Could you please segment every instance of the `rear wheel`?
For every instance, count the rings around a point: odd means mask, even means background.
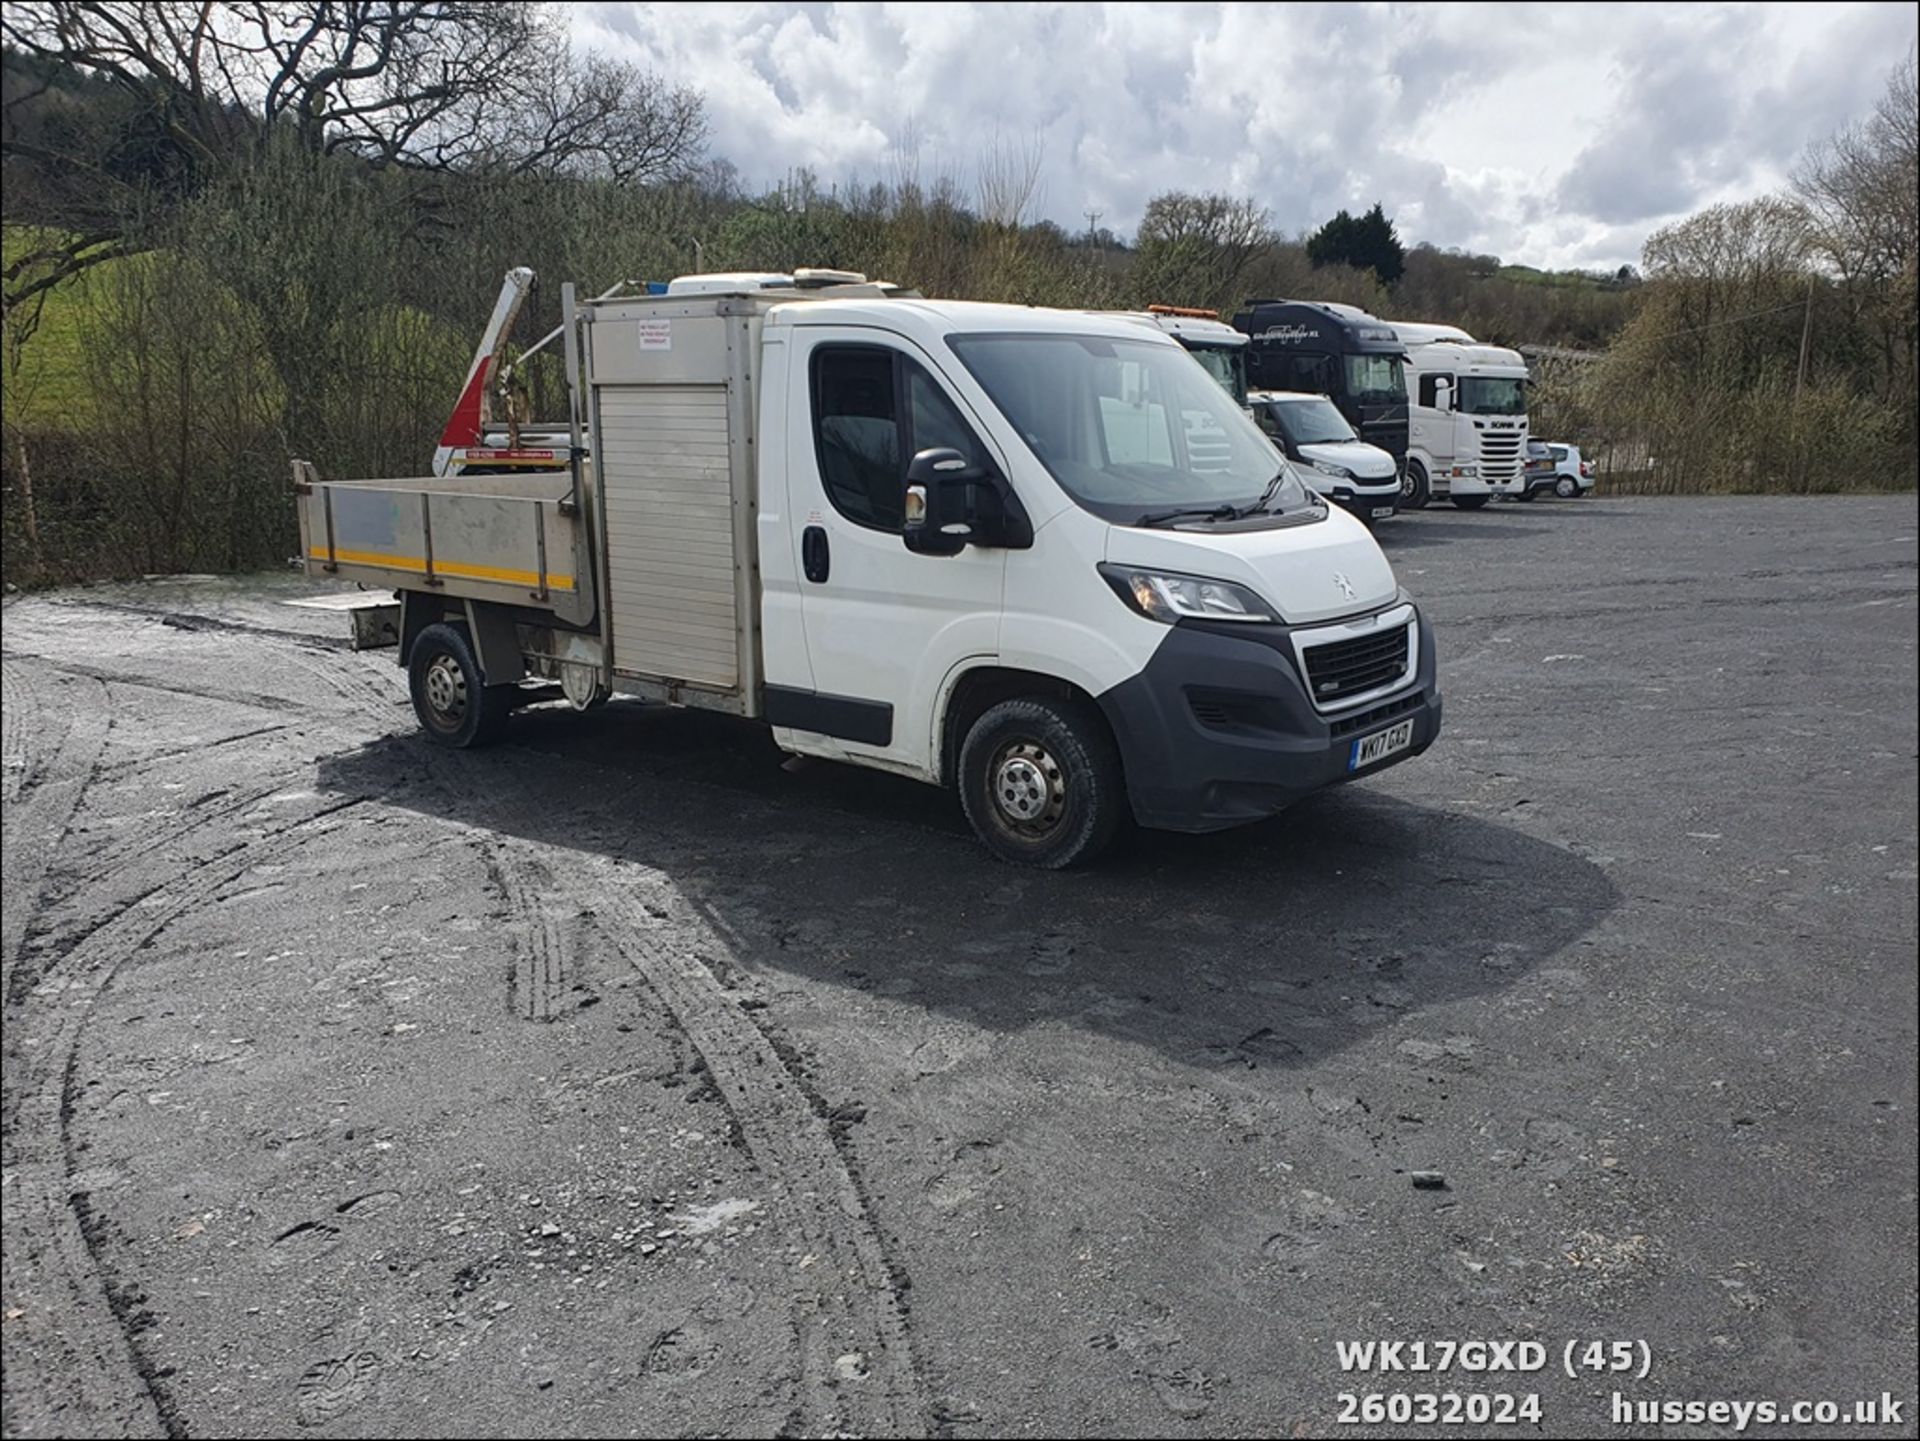
[[[963,808],[977,835],[1000,859],[1046,869],[1061,869],[1093,861],[1112,844],[1129,812],[1118,752],[1101,718],[1084,703],[1033,697],[1005,700],[983,713],[968,731],[959,756],[958,777]]]
[[[1399,508],[1403,510],[1416,510],[1426,507],[1431,497],[1428,476],[1420,462],[1411,459],[1406,462],[1402,485]]]
[[[1577,498],[1580,490],[1578,483],[1572,477],[1562,475],[1556,482],[1554,488],[1556,496],[1565,499]]]
[[[1523,490],[1512,498],[1516,500],[1524,502],[1529,502],[1535,498],[1536,492],[1530,485],[1523,484]]]
[[[409,658],[409,686],[415,713],[430,740],[451,748],[468,748],[493,743],[503,734],[512,706],[514,686],[486,686],[464,626],[440,623],[426,627],[415,640]]]
[[[1470,496],[1456,496],[1452,498],[1452,503],[1461,510],[1473,511],[1483,508],[1488,502],[1491,497],[1484,495],[1474,495]]]

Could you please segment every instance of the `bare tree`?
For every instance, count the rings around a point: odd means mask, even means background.
[[[1040,198],[1040,177],[1044,156],[1044,143],[1037,134],[1024,141],[1011,141],[996,133],[977,159],[977,196],[980,216],[987,223],[1007,228],[1019,227]]]
[[[1134,283],[1142,301],[1225,307],[1237,300],[1236,288],[1257,255],[1273,244],[1269,212],[1250,199],[1219,194],[1168,192],[1151,198],[1139,228]]]
[[[277,135],[289,133],[313,153],[352,156],[369,166],[440,170],[483,169],[603,176],[628,183],[677,177],[699,158],[707,130],[700,96],[624,63],[573,55],[557,17],[548,7],[507,0],[31,0],[5,7],[0,36],[36,73],[10,77],[0,141],[9,181],[31,174],[44,211],[24,218],[66,231],[55,252],[5,277],[9,307],[83,269],[140,247],[138,214],[248,160]],[[39,124],[52,91],[62,85],[104,87],[116,123],[107,126]],[[129,164],[128,137],[144,144]]]
[[[1920,367],[1920,141],[1920,97],[1916,88],[1916,55],[1912,49],[1891,75],[1872,116],[1811,147],[1793,174],[1793,190],[1808,212],[1810,237],[1818,259],[1839,281],[1853,321],[1872,336],[1876,357],[1876,384],[1884,400],[1899,403],[1911,418]]]

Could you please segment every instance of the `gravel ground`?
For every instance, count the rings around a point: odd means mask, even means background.
[[[1916,509],[1894,499],[1584,501],[1401,517],[1382,541],[1439,626],[1448,728],[1428,755],[1248,830],[1201,838],[1147,836],[1099,872],[1032,875],[990,861],[939,792],[825,764],[789,771],[755,728],[631,704],[523,712],[502,749],[447,755],[416,739],[393,654],[348,652],[341,618],[284,605],[315,586],[288,576],[92,588],[12,600],[4,611],[5,1427],[7,1435],[817,1435],[1323,1435],[1350,1391],[1537,1394],[1543,1435],[1607,1427],[1610,1400],[1900,1399],[1913,1436],[1916,1351]],[[1544,1371],[1343,1375],[1336,1341],[1538,1340]],[[1646,1377],[1562,1373],[1573,1340],[1645,1343]]]

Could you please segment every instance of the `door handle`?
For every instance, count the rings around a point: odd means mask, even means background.
[[[804,573],[807,580],[814,583],[826,583],[830,572],[830,553],[827,534],[823,527],[811,524],[802,531],[802,560]]]

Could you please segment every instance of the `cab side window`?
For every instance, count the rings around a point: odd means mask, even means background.
[[[817,348],[810,366],[816,454],[823,486],[833,507],[852,523],[895,534],[902,530],[902,494],[907,466],[917,451],[939,447],[952,448],[982,467],[992,468],[985,448],[935,380],[924,368],[897,351],[877,346],[834,345]]]
[[[1419,404],[1425,407],[1435,407],[1438,403],[1438,398],[1443,378],[1450,391],[1454,377],[1435,374],[1425,374],[1420,377],[1419,388]]]
[[[902,437],[895,385],[893,353],[879,347],[824,347],[816,351],[811,366],[816,453],[824,487],[834,508],[852,522],[880,530],[899,531],[901,524]]]

